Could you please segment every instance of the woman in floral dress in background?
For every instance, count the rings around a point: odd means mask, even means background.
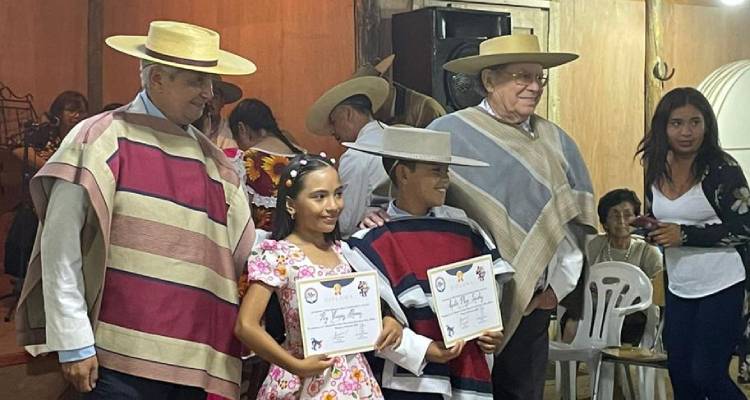
[[[303,152],[301,148],[291,140],[289,136],[281,130],[270,108],[264,103],[257,99],[244,99],[234,108],[229,117],[229,126],[239,149],[228,149],[224,151],[230,159],[234,160],[239,174],[244,180],[252,206],[253,218],[256,228],[271,231],[271,216],[276,203],[276,194],[280,175],[292,157]]]

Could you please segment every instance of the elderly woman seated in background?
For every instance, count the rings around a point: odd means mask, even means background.
[[[632,235],[633,229],[630,225],[641,212],[641,203],[634,191],[627,189],[615,189],[604,195],[599,201],[597,209],[599,218],[605,232],[598,235],[589,241],[586,247],[586,254],[589,265],[594,266],[599,263],[609,261],[619,261],[632,264],[640,268],[653,281],[658,275],[663,267],[662,255],[656,247],[648,243],[641,237]],[[646,319],[645,313],[639,312],[625,316],[621,337],[621,342],[637,345],[642,337]],[[575,334],[579,317],[573,315],[569,312],[562,320],[564,328],[563,341],[572,341]]]

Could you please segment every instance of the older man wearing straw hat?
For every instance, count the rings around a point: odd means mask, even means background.
[[[321,95],[311,107],[306,118],[307,129],[314,134],[323,135],[332,135],[340,142],[374,143],[379,142],[385,125],[374,118],[374,114],[383,104],[389,93],[389,83],[381,77],[364,76],[350,79],[338,84]],[[374,190],[388,179],[385,173],[380,166],[381,157],[360,152],[346,151],[341,157],[339,164],[339,173],[344,189],[345,208],[339,217],[339,222],[342,235],[347,236],[356,231],[358,224],[372,200]]]
[[[595,233],[596,217],[592,187],[587,168],[573,140],[558,126],[534,113],[547,82],[546,70],[577,59],[575,54],[542,52],[536,36],[519,34],[489,39],[481,43],[479,54],[454,60],[443,66],[449,71],[475,75],[485,98],[479,105],[449,114],[434,121],[428,128],[452,132],[452,143],[454,150],[480,158],[492,166],[483,169],[455,167],[452,189],[447,201],[463,209],[494,237],[501,254],[510,261],[516,272],[512,281],[506,284],[502,303],[506,341],[493,369],[493,390],[495,399],[542,400],[548,349],[547,329],[552,311],[560,300],[574,289],[583,267],[582,244],[584,232]]]
[[[241,372],[240,345],[231,331],[238,311],[237,280],[253,244],[254,232],[249,208],[241,182],[223,153],[192,125],[211,97],[214,74],[240,75],[253,73],[256,68],[250,61],[219,49],[220,39],[215,31],[184,23],[157,20],[151,23],[148,36],[113,36],[105,42],[114,49],[140,59],[142,90],[128,106],[84,120],[71,131],[55,154],[31,181],[31,193],[40,218],[40,229],[18,310],[17,326],[20,342],[33,354],[57,350],[64,377],[89,399],[201,399],[209,392],[237,400]]]

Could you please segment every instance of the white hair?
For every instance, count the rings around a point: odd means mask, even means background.
[[[162,70],[171,80],[181,70],[176,67],[160,64],[145,60],[140,60],[140,75],[141,85],[144,90],[150,90],[150,78],[151,72],[154,68],[158,68]]]
[[[489,94],[482,77],[484,71],[488,71],[490,74],[489,78],[492,80],[496,79],[497,73],[505,68],[507,64],[492,66],[484,68],[476,75],[470,76],[471,83],[475,92],[485,98]]]

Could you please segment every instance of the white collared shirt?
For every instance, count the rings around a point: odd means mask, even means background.
[[[339,161],[339,173],[343,187],[344,208],[339,218],[339,224],[342,235],[347,237],[358,230],[358,226],[373,198],[373,192],[378,186],[387,181],[388,177],[382,164],[382,157],[355,150],[350,149],[344,152]],[[354,143],[361,144],[378,145],[382,142],[383,130],[388,126],[374,119],[362,127]]]
[[[393,218],[410,217],[414,216],[414,215],[397,207],[395,204],[395,200],[391,200],[388,205],[387,211],[386,211],[389,216]],[[433,209],[430,209],[425,216],[435,217]]]
[[[482,109],[494,117],[500,118],[491,107],[487,99],[486,98],[477,106]],[[532,138],[536,136],[531,127],[530,122],[530,118],[528,118],[524,121],[517,125],[532,137]]]

